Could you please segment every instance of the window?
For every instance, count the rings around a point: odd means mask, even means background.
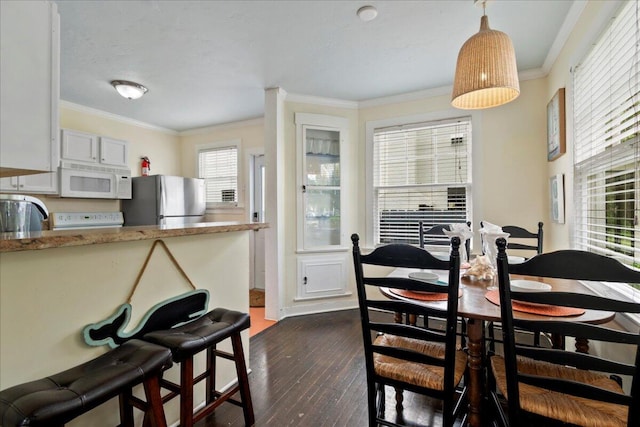
[[[238,205],[238,143],[226,143],[220,144],[200,146],[197,148],[198,166],[198,176],[205,179],[206,197],[207,207],[234,207]]]
[[[470,216],[471,174],[471,117],[460,118],[374,128],[372,134],[372,192],[373,244],[396,243],[418,244],[419,235],[418,224],[421,220],[427,225],[466,222]]]
[[[640,184],[640,94],[638,45],[640,41],[638,23],[638,2],[626,2],[592,49],[574,71],[574,194],[576,205],[576,223],[574,242],[576,248],[614,257],[627,265],[640,268],[640,228],[638,223]],[[631,284],[639,290],[640,284]]]

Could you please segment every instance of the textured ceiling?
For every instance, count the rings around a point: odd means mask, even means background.
[[[395,1],[102,1],[57,0],[61,21],[61,99],[168,129],[180,131],[259,117],[263,115],[265,88],[280,87],[289,93],[353,101],[360,101],[452,85],[458,50],[465,40],[478,31],[482,9],[474,6],[472,0]],[[519,71],[540,70],[573,4],[567,0],[534,1],[499,0],[488,3],[487,13],[491,28],[508,33],[514,43]],[[133,80],[147,86],[150,91],[140,100],[125,100],[108,83],[115,79]],[[369,4],[374,5],[379,13],[375,20],[363,23],[356,15],[357,8]]]

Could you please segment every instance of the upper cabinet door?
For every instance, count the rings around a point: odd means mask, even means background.
[[[118,166],[128,166],[128,142],[111,138],[104,137],[100,137],[100,163]]]
[[[62,129],[62,145],[61,158],[68,160],[77,160],[87,162],[97,163],[99,159],[98,156],[98,137],[99,136],[83,132],[66,129]]]
[[[56,4],[48,1],[0,1],[0,85],[2,92],[0,99],[0,176],[23,175],[30,173],[56,171],[59,159],[58,130],[59,70],[59,17]]]

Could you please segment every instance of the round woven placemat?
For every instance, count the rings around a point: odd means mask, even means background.
[[[569,307],[556,306],[537,304],[528,303],[512,300],[512,309],[518,311],[533,314],[556,317],[575,316],[581,315],[585,313],[584,309]],[[485,295],[486,299],[494,304],[500,306],[500,301],[498,290],[490,290]]]
[[[395,294],[403,297],[417,300],[428,301],[445,301],[449,298],[447,293],[437,293],[415,292],[406,290],[396,289],[390,289],[391,292]],[[458,298],[462,295],[462,290],[459,290]]]

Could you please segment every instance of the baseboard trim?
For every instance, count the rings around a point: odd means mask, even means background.
[[[300,316],[310,314],[315,314],[334,311],[339,311],[351,309],[357,309],[358,305],[357,301],[350,300],[348,301],[327,301],[310,304],[299,305],[285,308],[283,311],[283,316],[281,320],[287,317]]]

